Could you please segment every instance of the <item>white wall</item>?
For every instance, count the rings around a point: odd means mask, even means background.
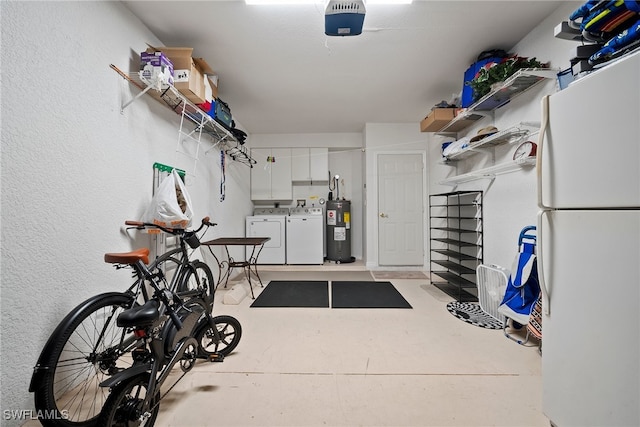
[[[120,231],[125,219],[139,219],[151,197],[153,163],[158,162],[184,169],[188,172],[187,187],[194,204],[195,219],[209,214],[219,225],[207,238],[223,235],[244,235],[244,218],[251,210],[249,195],[249,167],[228,161],[226,171],[226,201],[219,202],[220,152],[203,153],[212,145],[207,142],[202,148],[194,177],[194,161],[177,151],[179,117],[156,101],[145,96],[120,113],[121,100],[139,92],[108,67],[111,63],[126,71],[134,71],[146,42],[163,44],[118,2],[1,2],[0,6],[2,19],[2,201],[1,330],[0,357],[2,361],[0,406],[2,410],[33,409],[33,397],[27,391],[33,367],[46,340],[55,326],[72,308],[85,299],[102,292],[125,289],[130,282],[130,273],[125,270],[118,271],[103,262],[104,252],[125,251],[148,244],[147,238],[139,236],[134,240]],[[4,426],[20,425],[19,421],[3,421]],[[216,58],[207,58],[214,65]]]
[[[518,251],[517,241],[520,230],[527,225],[535,225],[537,209],[536,202],[536,181],[535,168],[527,168],[519,171],[497,176],[494,180],[483,179],[461,184],[454,190],[484,190],[484,263],[500,265],[509,268]],[[515,46],[509,51],[525,57],[534,57],[543,62],[549,61],[552,68],[564,69],[569,67],[570,50],[578,43],[554,38],[553,28],[568,16],[581,2],[566,2]],[[431,158],[430,170],[431,194],[452,191],[453,187],[439,184],[444,178],[511,160],[517,145],[506,144],[498,147],[494,150],[489,149],[459,162],[457,167],[438,164],[441,154],[441,142],[452,139],[431,135],[429,146]],[[467,134],[474,135],[478,129],[493,124],[500,130],[523,121],[541,121],[541,96],[556,92],[556,79],[551,79],[524,93],[468,129]],[[529,138],[535,142],[539,138],[537,134]]]

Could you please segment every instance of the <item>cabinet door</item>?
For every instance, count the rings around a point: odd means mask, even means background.
[[[328,181],[328,148],[309,148],[309,165],[310,170],[309,179],[313,181]]]
[[[291,169],[292,173],[292,181],[308,181],[311,179],[310,170],[310,152],[309,148],[291,148],[291,157],[292,165]]]
[[[265,149],[255,148],[251,150],[251,155],[254,160],[256,160],[256,164],[251,169],[251,200],[271,200],[271,167],[275,163],[268,163],[267,158],[271,156],[271,149]]]
[[[271,155],[276,159],[271,165],[271,199],[276,200],[293,200],[292,183],[292,168],[291,149],[287,148],[271,149]]]

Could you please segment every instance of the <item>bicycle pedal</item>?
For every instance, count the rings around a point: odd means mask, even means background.
[[[224,358],[224,355],[219,353],[214,353],[209,356],[209,361],[212,362],[223,362]]]

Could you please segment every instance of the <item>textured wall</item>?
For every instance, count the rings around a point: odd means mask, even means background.
[[[125,219],[139,219],[151,197],[153,162],[159,162],[188,170],[187,188],[193,201],[195,218],[210,215],[221,225],[207,235],[244,235],[244,217],[251,209],[249,198],[249,167],[228,161],[225,202],[219,202],[220,156],[217,148],[205,155],[211,144],[203,143],[194,176],[195,161],[177,150],[179,117],[149,97],[138,100],[121,113],[121,101],[138,92],[108,67],[111,63],[126,71],[135,70],[145,43],[163,44],[118,2],[15,2],[1,1],[2,26],[2,238],[0,343],[2,410],[32,409],[33,399],[27,390],[32,370],[41,349],[52,330],[65,314],[84,299],[101,292],[124,289],[131,279],[128,270],[116,271],[101,260],[106,251],[124,251],[148,244],[147,238],[138,235],[134,240],[120,230]],[[19,425],[18,421],[1,420],[3,425]]]

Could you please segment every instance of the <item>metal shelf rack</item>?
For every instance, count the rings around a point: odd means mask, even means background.
[[[476,269],[483,261],[483,211],[482,207],[483,191],[457,191],[446,193],[430,195],[430,243],[431,283],[444,292],[460,301],[477,301]]]

